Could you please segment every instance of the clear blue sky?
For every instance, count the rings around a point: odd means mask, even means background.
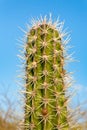
[[[69,27],[69,29],[67,30],[71,31],[71,39],[72,37],[70,44],[74,46],[75,46],[72,51],[75,51],[74,57],[76,57],[76,59],[80,60],[80,62],[72,63],[70,65],[71,70],[75,71],[74,78],[76,80],[76,84],[82,85],[84,90],[85,89],[87,88],[87,0],[0,0],[0,83],[1,85],[3,81],[6,84],[11,84],[14,91],[16,88],[16,82],[15,84],[16,76],[16,70],[19,68],[16,66],[18,62],[18,59],[16,55],[18,54],[18,50],[17,43],[16,39],[23,36],[23,34],[19,29],[18,27],[21,26],[19,27],[25,28],[25,26],[26,22],[30,21],[31,17],[35,17],[40,16],[40,14],[44,15],[47,14],[52,13],[54,19],[55,19],[59,16],[60,16],[60,20],[65,20],[65,27]],[[84,95],[83,93],[82,97]]]

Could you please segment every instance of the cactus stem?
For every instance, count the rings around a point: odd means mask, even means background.
[[[21,30],[26,34],[25,38],[27,38],[26,44],[23,45],[23,52],[22,50],[20,51],[21,55],[17,55],[23,62],[22,66],[20,66],[21,68],[25,66],[25,74],[18,77],[22,77],[23,81],[25,81],[24,86],[24,88],[22,92],[24,94],[25,98],[25,102],[24,109],[25,113],[24,120],[24,126],[25,124],[24,130],[67,130],[71,127],[69,126],[68,113],[69,115],[68,108],[68,103],[69,103],[71,99],[71,95],[69,93],[67,89],[71,86],[72,82],[68,72],[65,70],[64,66],[70,59],[73,60],[72,57],[73,54],[68,55],[67,52],[66,48],[69,41],[70,41],[70,37],[66,31],[66,30],[63,31],[64,22],[59,22],[59,18],[54,22],[52,22],[51,13],[49,18],[48,20],[46,15],[43,19],[41,15],[41,19],[37,18],[36,22],[32,17],[32,27],[30,27],[27,23],[28,30],[29,28],[28,32],[27,32],[22,29]],[[22,42],[22,38],[21,41],[19,42]],[[68,37],[65,36],[68,35]]]

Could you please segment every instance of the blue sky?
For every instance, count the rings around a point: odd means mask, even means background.
[[[11,90],[13,94],[16,90],[17,89],[15,79],[16,81],[16,70],[18,69],[17,64],[18,64],[18,60],[17,56],[18,52],[17,40],[18,38],[23,36],[23,32],[20,31],[19,26],[25,29],[25,24],[31,20],[31,17],[36,17],[38,16],[47,14],[48,16],[50,12],[51,12],[53,16],[53,19],[55,19],[59,16],[60,16],[60,20],[65,20],[65,29],[66,27],[70,28],[67,30],[71,31],[71,40],[70,44],[74,46],[75,47],[71,50],[74,51],[75,51],[74,57],[81,62],[70,63],[70,67],[71,71],[75,71],[74,76],[73,74],[75,81],[76,79],[76,86],[82,86],[82,87],[84,91],[87,90],[87,0],[52,0],[25,0],[0,0],[0,84],[4,83],[6,87],[6,85],[11,84],[12,88]],[[86,93],[83,92],[83,95],[80,91],[80,99],[83,98],[87,99],[86,98]]]

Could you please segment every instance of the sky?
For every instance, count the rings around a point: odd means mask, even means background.
[[[4,87],[3,91],[5,91],[8,89],[4,89],[10,84],[12,94],[16,92],[18,88],[16,84],[17,74],[16,70],[17,72],[18,68],[17,65],[19,62],[17,55],[19,53],[18,50],[19,49],[17,43],[18,45],[17,39],[22,38],[24,34],[23,33],[19,28],[20,27],[26,30],[26,26],[25,25],[30,22],[32,17],[36,18],[42,15],[42,16],[47,15],[49,16],[50,13],[52,13],[53,20],[57,19],[58,15],[60,17],[60,21],[65,21],[65,26],[64,24],[65,29],[67,27],[71,34],[71,38],[70,45],[75,47],[72,49],[72,53],[74,51],[75,53],[73,57],[77,60],[80,62],[78,62],[70,63],[69,68],[70,66],[70,70],[74,72],[73,76],[76,82],[75,82],[74,86],[79,87],[81,88],[79,92],[79,99],[85,99],[87,98],[86,94],[87,90],[87,0],[42,0],[0,0],[0,87],[3,87],[3,83],[5,87]]]

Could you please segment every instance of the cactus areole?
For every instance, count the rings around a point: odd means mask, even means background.
[[[52,23],[50,19],[47,21],[45,17],[44,19],[40,21],[35,23],[31,28],[27,34],[26,50],[25,54],[26,64],[25,72],[26,78],[26,84],[25,101],[25,105],[24,109],[25,113],[24,122],[24,130],[68,130],[69,128],[67,117],[68,112],[67,107],[67,99],[65,93],[66,88],[64,80],[65,74],[66,72],[64,68],[64,47],[62,41],[63,34],[62,34],[60,30],[61,30],[62,23]]]

